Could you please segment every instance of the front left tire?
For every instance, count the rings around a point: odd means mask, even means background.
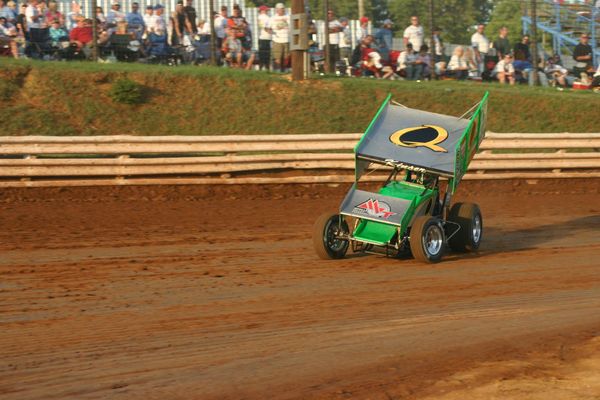
[[[327,213],[320,216],[314,224],[312,237],[315,250],[319,258],[327,260],[330,259],[341,259],[346,255],[349,245],[349,241],[340,237],[349,235],[348,225],[341,215],[337,214]]]

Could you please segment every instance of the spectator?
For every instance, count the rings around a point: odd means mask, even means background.
[[[403,36],[403,41],[405,46],[409,43],[411,43],[415,52],[419,52],[424,40],[424,28],[420,25],[418,16],[411,16],[411,24],[405,30]]]
[[[131,31],[135,33],[136,39],[140,39],[145,31],[145,25],[144,18],[139,12],[139,3],[134,1],[131,5],[132,11],[126,14],[126,20],[128,28]]]
[[[17,16],[16,22],[16,26],[18,34],[20,37],[25,38],[27,34],[28,29],[27,28],[27,22],[26,13],[27,5],[23,3],[20,7],[20,12]]]
[[[243,47],[248,48],[248,42],[250,42],[249,31],[249,25],[246,19],[242,15],[239,5],[235,4],[233,7],[233,15],[229,18],[227,22],[227,26],[234,31],[235,35],[241,42]]]
[[[484,23],[477,26],[477,31],[472,35],[471,40],[471,45],[474,51],[475,60],[477,64],[479,72],[483,74],[485,63],[485,59],[489,51],[490,45],[488,38],[484,35],[485,27]]]
[[[595,93],[600,93],[600,64],[593,76],[592,83],[592,87]]]
[[[396,70],[398,74],[402,77],[404,77],[408,80],[413,80],[417,79],[417,75],[421,73],[422,69],[420,65],[417,65],[418,53],[414,51],[412,43],[408,42],[406,46],[405,50],[400,53],[397,62],[397,66]]]
[[[0,17],[6,18],[5,19],[5,21],[11,23],[11,19],[15,19],[14,18],[12,11],[6,4],[4,0],[0,0]]]
[[[258,40],[259,46],[259,69],[270,70],[271,44],[272,37],[271,30],[271,19],[269,15],[269,7],[265,5],[261,5],[259,8],[258,24],[259,34]]]
[[[172,28],[171,35],[171,45],[173,46],[184,45],[184,36],[189,35],[192,31],[188,20],[184,11],[183,1],[180,0],[176,5],[175,10],[172,14],[170,20]]]
[[[528,35],[523,35],[520,43],[517,43],[514,48],[514,57],[515,61],[520,60],[518,61],[523,61],[528,62],[531,66],[531,59],[530,44],[530,40]]]
[[[508,37],[508,28],[504,26],[500,28],[500,29],[498,38],[493,42],[493,47],[496,51],[499,59],[503,59],[505,55],[510,54],[510,43]]]
[[[424,43],[419,50],[415,66],[416,68],[415,79],[420,80],[424,78],[430,79],[431,75],[430,69],[431,61],[431,57],[429,53],[429,47]]]
[[[562,88],[567,87],[567,80],[568,70],[561,65],[560,55],[555,54],[548,59],[544,68],[544,72],[548,78],[552,81],[553,85],[557,85]]]
[[[583,81],[584,75],[586,80],[588,80],[588,76],[593,73],[592,56],[592,48],[589,44],[589,35],[583,33],[580,38],[580,43],[576,46],[574,50],[573,57],[576,63],[573,69],[573,72],[576,77],[581,77]]]
[[[154,8],[154,13],[151,24],[149,28],[152,32],[155,32],[157,36],[161,37],[162,41],[162,36],[166,34],[167,30],[166,22],[164,16],[164,6],[158,3]]]
[[[187,18],[190,26],[192,30],[192,34],[196,34],[197,32],[197,23],[196,25],[197,14],[195,8],[191,5],[193,4],[193,0],[186,0],[186,6],[184,7],[184,11]]]
[[[118,1],[114,1],[111,6],[111,10],[107,13],[106,18],[106,22],[109,28],[116,28],[117,23],[122,21],[126,21],[126,15],[121,10],[121,5]]]
[[[383,20],[383,26],[377,32],[375,36],[375,43],[382,58],[385,63],[390,62],[390,52],[392,48],[393,44],[393,33],[391,29],[394,23],[389,19]]]
[[[373,36],[367,35],[363,40],[359,46],[357,46],[358,51],[360,51],[360,67],[362,76],[372,76],[377,78],[381,78],[381,71],[383,67],[381,62],[382,58],[377,49],[371,48],[372,43],[373,44],[374,40]],[[390,72],[393,74],[393,71]]]
[[[514,85],[516,80],[515,79],[515,71],[513,65],[513,57],[509,54],[505,54],[502,60],[499,61],[496,66],[494,71],[496,79],[502,84],[508,82],[512,85]]]
[[[26,18],[27,29],[28,33],[31,29],[39,29],[42,27],[43,17],[38,8],[38,0],[29,0],[28,6],[27,6],[25,14]]]
[[[329,62],[330,68],[334,68],[336,63],[340,58],[340,51],[339,47],[340,41],[340,33],[343,29],[341,23],[336,19],[335,14],[333,10],[328,10],[327,15],[329,31]]]
[[[289,16],[285,14],[285,6],[281,3],[277,3],[275,7],[275,14],[271,19],[270,24],[272,32],[272,50],[274,61],[274,68],[283,72],[285,67],[286,61],[289,55],[289,33],[290,21]]]
[[[357,41],[357,45],[360,45],[361,41],[368,35],[370,34],[368,29],[369,21],[368,17],[362,16],[359,21],[360,22],[360,26],[358,30],[357,31],[357,35],[356,37]]]
[[[8,46],[14,58],[18,58],[19,57],[17,45],[16,40],[17,34],[17,30],[15,26],[7,20],[6,16],[0,16],[0,46]]]
[[[346,61],[344,62],[349,63],[351,57],[352,49],[352,35],[350,27],[348,18],[343,17],[339,19],[341,26],[341,30],[339,34],[339,42],[340,59]]]
[[[448,76],[455,78],[459,80],[463,80],[468,77],[468,73],[470,69],[469,61],[465,57],[465,52],[463,46],[457,46],[454,51],[452,56],[447,66],[447,70],[446,72]]]
[[[438,27],[434,27],[433,31],[434,53],[434,63],[445,61],[444,53],[445,51],[445,47],[442,39],[440,35],[441,35],[442,29]]]
[[[222,49],[226,62],[231,66],[242,67],[242,59],[243,51],[241,41],[236,35],[236,32],[234,28],[229,27],[226,29],[227,35],[226,39],[223,42]]]
[[[372,35],[366,35],[357,45],[353,50],[352,57],[350,61],[352,66],[355,68],[359,68],[364,58],[365,52],[370,51],[372,42],[373,43],[374,39]]]
[[[198,21],[197,28],[196,30],[197,34],[200,38],[199,40],[204,43],[206,43],[210,41],[210,34],[211,36],[210,25],[203,19],[199,19]]]
[[[83,52],[86,57],[90,57],[89,56],[91,52],[90,46],[92,42],[93,38],[92,21],[88,19],[80,19],[76,27],[72,29],[69,35],[69,39],[71,43],[71,56],[76,52]]]
[[[15,25],[18,14],[16,7],[16,3],[13,1],[9,1],[5,6],[5,4],[4,0],[0,0],[0,17],[4,17],[9,24]]]
[[[216,14],[214,17],[214,23],[216,39],[217,47],[221,49],[223,41],[227,35],[226,31],[228,19],[228,10],[227,6],[221,6],[220,10],[220,14]]]
[[[60,24],[59,20],[55,19],[51,23],[49,31],[50,38],[54,47],[59,47],[62,42],[69,42],[69,36],[66,30]]]
[[[74,0],[71,4],[71,10],[67,15],[67,30],[71,30],[75,28],[80,18],[83,18],[80,5],[76,2]]]
[[[42,1],[38,0],[37,4],[37,8],[40,16],[39,25],[40,23],[39,29],[44,29],[48,27],[48,22],[45,17],[47,10],[47,6],[45,1]]]
[[[53,21],[58,20],[60,25],[60,26],[64,26],[65,22],[65,20],[63,14],[58,11],[57,7],[57,3],[54,1],[50,1],[48,4],[48,9],[46,10],[45,17],[45,21],[47,21],[50,25]]]
[[[479,76],[478,64],[477,63],[475,57],[473,48],[469,46],[468,46],[464,48],[464,59],[466,60],[468,68],[468,77],[471,78],[475,78]]]
[[[96,18],[97,22],[105,27],[106,23],[106,17],[103,11],[103,8],[99,6],[97,7],[96,8]]]
[[[145,13],[143,17],[144,25],[144,31],[145,37],[147,37],[150,30],[151,30],[153,23],[154,13],[153,6],[151,5],[147,5],[145,11]]]

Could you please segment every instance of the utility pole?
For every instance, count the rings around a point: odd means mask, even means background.
[[[96,12],[97,4],[97,0],[92,0],[91,5],[92,11],[91,9],[92,28],[93,32],[92,45],[92,60],[97,63],[98,59],[98,40],[97,23]]]
[[[292,23],[291,36],[292,43],[290,45],[291,50],[292,80],[296,81],[300,81],[304,79],[304,55],[306,51],[304,42],[308,40],[307,25],[307,21],[305,13],[304,4],[304,0],[293,0],[291,11],[293,17],[291,19]]]
[[[434,62],[435,54],[435,49],[434,26],[434,5],[433,0],[429,0],[429,17],[430,39],[430,69],[432,76],[435,69],[435,60]]]
[[[365,13],[364,4],[364,0],[358,0],[358,13],[359,19],[363,17]]]
[[[324,62],[325,68],[325,72],[330,74],[331,70],[330,60],[329,31],[329,23],[328,18],[329,2],[328,0],[324,0],[324,37],[325,41],[324,45],[325,63]]]
[[[207,19],[210,25],[210,33],[211,31],[210,40],[210,61],[211,65],[215,66],[217,65],[216,54],[216,40],[215,17],[214,0],[209,0],[209,17]]]
[[[534,86],[539,86],[538,65],[538,59],[537,36],[537,13],[536,0],[531,0],[531,18],[532,22],[531,33],[532,44],[531,48],[532,52],[532,61],[533,67],[531,72],[533,75],[533,82]]]

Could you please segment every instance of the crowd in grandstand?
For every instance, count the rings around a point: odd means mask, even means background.
[[[495,38],[487,38],[484,24],[478,25],[469,45],[455,47],[448,58],[440,27],[427,38],[417,15],[410,18],[410,25],[403,30],[402,51],[393,48],[393,22],[387,19],[373,33],[367,17],[360,18],[360,28],[352,32],[347,17],[337,18],[333,10],[329,10],[327,17],[329,32],[328,43],[329,65],[340,75],[369,76],[386,79],[426,80],[430,79],[493,80],[508,84],[531,81],[536,73],[543,83],[550,83],[561,88],[577,82],[586,85],[600,86],[600,69],[594,69],[592,48],[587,34],[582,34],[573,54],[575,64],[571,71],[564,67],[558,54],[541,58],[539,65],[534,66],[528,36],[524,35],[519,43],[512,45],[509,40],[507,27],[503,27]],[[127,13],[116,0],[107,12],[100,7],[95,9],[95,20],[83,16],[79,4],[74,1],[70,12],[63,16],[54,1],[30,0],[20,6],[14,1],[0,0],[0,49],[8,56],[48,59],[89,59],[92,53],[94,36],[96,36],[98,57],[102,60],[161,62],[168,63],[205,61],[211,58],[211,23],[198,18],[191,0],[180,0],[171,15],[165,15],[165,9],[160,3],[141,10],[135,1]],[[284,71],[290,67],[290,18],[281,2],[272,9],[264,5],[259,8],[258,25],[254,31],[237,4],[231,11],[223,5],[213,18],[218,63],[230,67]],[[316,39],[316,25],[309,15],[308,44],[313,67],[320,68],[323,58]],[[258,49],[252,48],[255,33],[258,37]]]

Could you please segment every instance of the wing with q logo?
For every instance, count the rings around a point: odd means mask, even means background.
[[[384,102],[355,149],[357,164],[357,177],[360,177],[365,161],[379,163],[392,163],[412,166],[440,176],[460,179],[473,155],[477,150],[484,134],[487,92],[483,99],[464,116],[458,117],[424,111],[393,104],[389,96]]]

